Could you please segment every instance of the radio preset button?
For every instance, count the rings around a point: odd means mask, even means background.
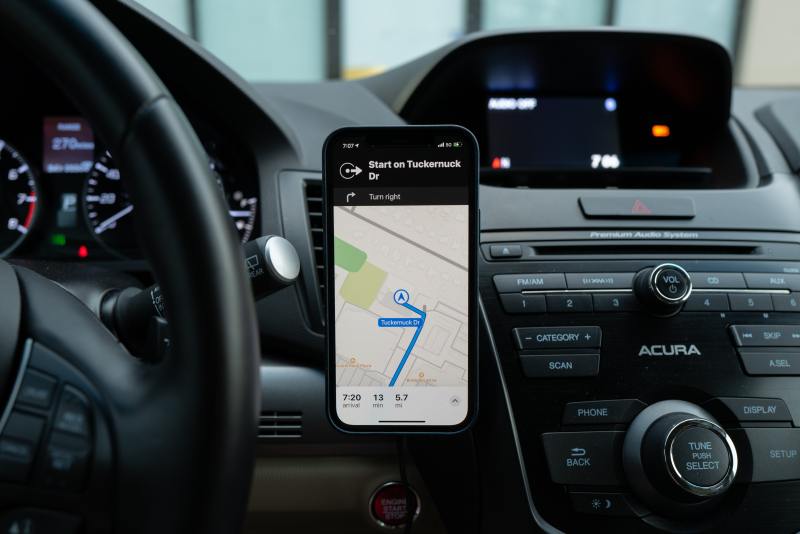
[[[641,309],[639,302],[632,293],[597,293],[593,295],[593,301],[594,311],[599,312],[608,312],[637,311]]]
[[[613,431],[600,431],[596,432],[556,432],[543,434],[542,439],[551,479],[558,484],[603,485],[618,485],[623,483],[623,479],[621,463],[622,445],[625,433]]]
[[[523,314],[544,313],[546,310],[545,297],[542,295],[525,295],[518,293],[512,294],[501,294],[500,297],[504,310],[508,313],[513,314]]]
[[[739,353],[746,372],[750,375],[758,376],[773,375],[778,375],[789,376],[800,375],[800,352],[765,352],[740,350]]]
[[[573,327],[531,327],[515,328],[514,333],[517,343],[517,347],[522,350],[569,348],[599,348],[601,344],[601,329],[596,326],[577,326]]]
[[[771,298],[769,294],[741,294],[732,293],[728,295],[731,311],[772,311],[773,307]]]
[[[542,274],[519,274],[495,275],[493,279],[496,288],[499,293],[511,293],[529,290],[557,290],[566,289],[566,283],[564,275],[560,273],[544,273]]]
[[[583,290],[600,289],[631,289],[633,281],[634,273],[566,273],[567,287],[570,289],[579,289]]]
[[[563,418],[563,424],[567,425],[586,424],[620,424],[629,422],[646,406],[642,401],[635,399],[616,399],[614,400],[604,400],[567,403],[565,407]]]
[[[800,290],[800,275],[796,274],[766,273],[744,273],[744,275],[748,288],[757,289],[783,289]]]
[[[573,312],[590,312],[593,310],[592,303],[592,299],[591,295],[585,294],[555,294],[555,295],[546,295],[547,310],[552,313]]]
[[[789,294],[776,294],[772,295],[774,311],[781,312],[800,312],[800,294],[796,293]]]
[[[520,359],[524,376],[531,378],[567,378],[596,376],[599,372],[599,354],[556,354],[552,355],[544,354],[521,354]]]
[[[800,325],[731,325],[730,330],[737,346],[746,347],[800,347]]]
[[[689,298],[684,306],[684,311],[699,311],[720,312],[729,310],[729,303],[727,295],[718,293],[694,293]]]
[[[743,289],[747,288],[744,277],[741,273],[709,273],[691,273],[692,280],[693,284],[696,289]]]

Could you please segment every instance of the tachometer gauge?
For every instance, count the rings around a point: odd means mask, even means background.
[[[214,157],[210,157],[209,166],[215,174],[219,186],[225,196],[229,210],[229,214],[243,244],[247,242],[253,237],[257,213],[258,196],[244,184],[240,183],[235,177],[230,174],[222,163]]]
[[[115,165],[109,153],[107,152],[95,162],[86,180],[84,188],[84,202],[85,216],[92,231],[99,241],[114,252],[125,254],[136,249],[137,242],[132,214],[134,208],[121,181],[119,169]]]
[[[0,138],[0,192],[1,196],[0,205],[0,255],[7,255],[20,244],[28,233],[35,220],[37,201],[37,186],[34,174],[30,166],[18,151]]]

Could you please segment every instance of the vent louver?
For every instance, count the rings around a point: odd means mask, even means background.
[[[313,248],[316,280],[320,290],[320,297],[323,308],[323,315],[324,317],[325,291],[324,248],[322,183],[319,180],[307,180],[305,183],[305,194],[311,240]]]
[[[303,417],[302,412],[296,411],[265,411],[260,413],[258,428],[258,436],[259,440],[269,440],[279,438],[301,438],[303,434]]]

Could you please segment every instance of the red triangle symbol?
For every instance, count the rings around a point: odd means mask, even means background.
[[[631,213],[636,214],[648,215],[652,214],[652,210],[643,202],[639,199],[636,199],[631,209]]]

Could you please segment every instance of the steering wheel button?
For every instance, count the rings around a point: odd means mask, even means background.
[[[76,534],[79,530],[81,520],[77,517],[47,510],[24,508],[3,511],[0,515],[0,534],[38,534],[42,533],[55,534]]]
[[[14,438],[6,437],[0,438],[0,479],[12,482],[26,482],[35,456],[35,446],[30,442]]]
[[[44,461],[43,476],[43,482],[45,486],[73,491],[81,490],[85,479],[91,450],[88,441],[82,438],[59,432],[53,432],[47,444]]]
[[[54,428],[86,437],[90,436],[90,416],[89,405],[84,396],[72,387],[66,386],[60,400],[54,423]]]
[[[56,380],[46,375],[32,370],[28,370],[25,375],[17,397],[18,402],[39,408],[46,409],[50,407],[57,384]]]

